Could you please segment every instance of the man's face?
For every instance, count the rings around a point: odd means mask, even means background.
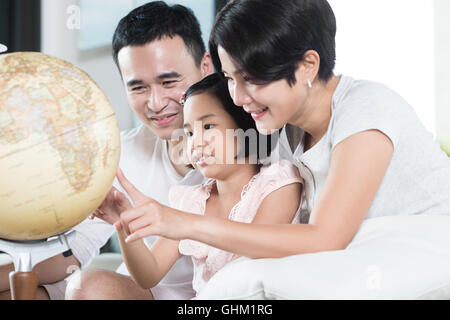
[[[123,80],[126,87],[128,102],[139,119],[162,139],[170,139],[174,130],[182,128],[183,122],[183,111],[179,100],[189,86],[200,80],[203,76],[201,68],[196,66],[194,59],[187,49],[181,37],[177,36],[171,38],[165,37],[142,46],[128,46],[121,49],[118,54],[118,60]]]

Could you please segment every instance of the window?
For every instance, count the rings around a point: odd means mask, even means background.
[[[436,120],[434,65],[434,2],[429,0],[329,0],[337,18],[337,26],[336,47],[337,55],[336,74],[344,74],[352,77],[376,81],[384,83],[403,96],[414,109],[426,128],[436,136]]]

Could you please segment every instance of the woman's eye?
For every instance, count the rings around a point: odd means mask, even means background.
[[[255,79],[244,73],[240,75],[242,76],[242,78],[245,82],[249,82],[251,83],[255,82]]]
[[[225,76],[224,75],[224,79],[228,82],[230,82],[234,81],[231,77]]]
[[[205,130],[208,130],[213,128],[215,126],[212,124],[205,124],[204,127]]]

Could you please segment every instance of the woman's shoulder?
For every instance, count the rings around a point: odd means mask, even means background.
[[[361,79],[356,79],[346,76],[342,76],[333,96],[333,108],[336,113],[349,109],[354,109],[358,112],[383,110],[383,112],[388,111],[396,111],[400,110],[404,107],[409,106],[407,102],[396,92],[386,85],[379,82]]]
[[[356,80],[352,78],[342,76],[337,88],[333,96],[332,105],[332,119],[328,129],[332,147],[348,137],[357,133],[369,130],[378,130],[388,136],[396,148],[402,131],[414,125],[417,117],[412,108],[401,96],[384,84],[366,80]]]

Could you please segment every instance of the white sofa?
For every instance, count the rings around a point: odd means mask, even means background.
[[[347,249],[340,251],[298,255],[279,259],[254,259],[242,258],[232,262],[212,277],[198,299],[450,299],[450,216],[430,216],[420,215],[418,216],[400,216],[375,218],[364,221],[357,234]]]

